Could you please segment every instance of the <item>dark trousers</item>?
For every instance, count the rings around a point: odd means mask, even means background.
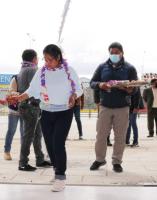
[[[129,125],[127,131],[126,140],[126,144],[129,144],[130,142],[131,129],[132,127],[133,133],[133,144],[139,143],[138,142],[138,134],[137,121],[136,123],[137,117],[137,113],[130,113],[129,116]]]
[[[57,112],[54,112],[42,111],[41,120],[41,125],[44,138],[46,145],[47,150],[51,161],[55,169],[55,178],[58,174],[58,176],[65,176],[66,166],[67,159],[65,146],[65,142],[69,132],[71,126],[73,114],[73,109],[69,109],[69,110]]]
[[[110,134],[107,138],[107,144],[111,143],[110,138]]]
[[[156,131],[157,134],[157,108],[152,108],[149,112],[148,110],[147,117],[148,123],[148,127],[149,135],[154,135],[154,121],[155,119]]]
[[[82,136],[83,135],[82,130],[82,125],[80,115],[80,105],[75,105],[73,109],[74,110],[74,114],[78,129],[79,133],[79,136]]]
[[[24,106],[19,107],[20,114],[23,121],[23,134],[22,138],[20,154],[20,158],[19,165],[22,166],[26,165],[27,164],[29,160],[28,157],[30,153],[30,149],[32,142],[33,144],[34,150],[36,158],[36,164],[41,164],[44,160],[44,155],[42,151],[41,141],[42,135],[40,123],[39,118],[40,111],[39,107],[34,106],[29,104],[25,104]]]

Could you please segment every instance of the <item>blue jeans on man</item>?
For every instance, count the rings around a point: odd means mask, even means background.
[[[138,134],[137,121],[136,123],[137,117],[137,113],[130,113],[129,116],[129,125],[127,131],[126,140],[126,144],[130,144],[130,141],[131,129],[132,127],[133,133],[133,144],[138,144]]]
[[[9,113],[8,118],[8,128],[5,139],[4,152],[10,152],[11,150],[11,146],[13,138],[15,134],[17,127],[19,119],[20,121],[20,129],[21,139],[23,135],[23,125],[22,120],[18,114]]]

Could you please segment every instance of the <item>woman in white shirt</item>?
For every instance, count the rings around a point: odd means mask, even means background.
[[[82,95],[82,90],[79,81],[78,77],[73,68],[69,67],[65,60],[63,59],[61,49],[52,43],[44,48],[43,52],[45,61],[45,66],[38,70],[33,78],[29,88],[24,93],[17,97],[11,97],[15,100],[22,101],[32,96],[41,100],[40,107],[42,111],[41,118],[41,123],[43,134],[45,141],[48,153],[55,170],[55,181],[53,185],[52,191],[62,191],[65,187],[65,181],[66,177],[65,173],[66,169],[66,157],[65,142],[70,129],[71,124],[73,116],[73,107],[75,103],[76,98]]]

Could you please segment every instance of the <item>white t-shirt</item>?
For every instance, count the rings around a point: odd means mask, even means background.
[[[50,70],[46,70],[45,73],[45,83],[47,91],[48,96],[49,98],[49,102],[47,103],[44,102],[43,98],[41,94],[43,92],[43,88],[41,85],[41,69],[38,69],[38,70],[34,76],[30,84],[30,87],[24,92],[27,93],[29,97],[34,97],[41,100],[42,110],[44,106],[44,103],[46,108],[47,107],[51,105],[61,106],[65,105],[67,107],[71,93],[72,89],[71,87],[71,83],[68,79],[68,75],[66,73],[64,68],[59,69],[58,67],[55,71]],[[79,82],[79,79],[76,73],[73,68],[69,67],[70,77],[74,82],[75,84],[75,92],[77,96],[77,97],[81,96],[83,92],[81,86]],[[63,107],[62,110],[64,110]]]

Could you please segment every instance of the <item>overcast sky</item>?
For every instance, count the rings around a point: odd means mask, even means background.
[[[108,58],[108,47],[111,42],[118,41],[123,45],[125,59],[136,67],[139,73],[146,72],[157,72],[157,53],[156,49],[157,41],[157,29],[156,27],[157,11],[156,12],[157,4],[156,0],[71,0],[70,8],[67,16],[65,25],[62,36],[62,41],[61,45],[65,56],[69,62],[76,70],[80,76],[85,75],[91,75],[99,64]],[[33,48],[38,52],[40,61],[39,66],[43,65],[42,56],[42,49],[48,44],[57,42],[58,38],[58,33],[65,1],[66,0],[0,0],[0,23],[1,27],[0,38],[0,65],[1,73],[16,73],[20,70],[21,57],[22,51],[27,48]],[[26,34],[30,32],[30,37]]]

